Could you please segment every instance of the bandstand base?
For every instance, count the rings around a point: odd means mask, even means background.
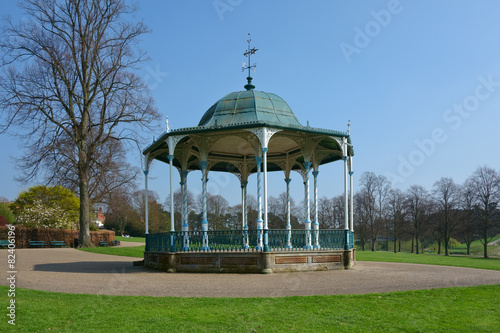
[[[323,250],[263,252],[175,252],[145,252],[144,257],[144,265],[148,267],[168,272],[216,273],[272,273],[302,271],[317,271],[350,269],[355,263],[355,249],[348,250]]]

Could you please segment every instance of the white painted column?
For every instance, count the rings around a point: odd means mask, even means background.
[[[169,175],[170,181],[170,208],[171,228],[171,232],[170,237],[171,241],[170,246],[170,251],[172,252],[176,252],[175,243],[174,232],[175,234],[174,215],[174,203],[173,182],[173,164],[174,156],[172,155],[168,155],[169,162],[170,166],[170,171]],[[170,136],[169,139],[171,138]]]
[[[348,194],[348,163],[347,148],[346,139],[344,138],[343,150],[344,172],[344,193],[345,207],[344,205],[345,213],[345,229],[349,231],[349,215]]]
[[[182,251],[189,251],[189,237],[188,233],[189,231],[188,216],[187,211],[188,213],[187,200],[187,179],[188,171],[184,169],[181,173],[181,177],[182,179],[180,185],[181,183],[182,199],[182,216],[183,214],[182,222],[183,240],[183,244]]]
[[[209,251],[208,240],[208,230],[207,207],[207,172],[208,162],[206,161],[199,162],[202,170],[202,212],[203,216],[202,225],[202,230],[203,234],[201,251]]]
[[[286,186],[286,190],[287,210],[287,223],[286,227],[287,233],[287,243],[286,247],[287,249],[291,249],[292,248],[291,237],[291,212],[290,191],[290,184],[291,178],[285,178]]]
[[[258,250],[262,250],[263,248],[262,230],[263,228],[262,210],[262,206],[261,187],[262,189],[261,180],[261,171],[262,157],[255,157],[257,166],[257,198],[258,208],[257,229],[257,240],[256,249]]]
[[[268,205],[267,184],[267,153],[268,149],[269,148],[266,147],[262,148],[263,155],[264,181],[264,189],[263,193],[264,199],[264,222],[263,226],[264,242],[264,252],[268,252],[269,250],[268,239]]]
[[[352,165],[353,161],[352,162],[353,158],[351,155],[349,158],[349,166],[350,172],[349,170],[350,180],[350,231],[353,232],[354,232],[353,223],[354,219],[353,218],[353,192],[354,194],[353,187],[353,173],[354,173]]]
[[[317,191],[318,187],[317,180],[319,172],[319,171],[315,170],[314,172],[313,170],[314,184],[314,207],[313,205],[314,211],[314,221],[313,225],[314,235],[314,243],[313,247],[314,249],[318,249],[320,248],[319,241],[319,232],[318,211],[318,200]]]
[[[247,187],[248,181],[242,181],[241,183],[242,195],[242,222],[243,238],[242,243],[243,249],[249,249],[248,232],[248,217],[247,213],[248,209],[247,208]]]
[[[311,228],[310,211],[309,188],[309,175],[312,163],[310,162],[304,162],[303,164],[305,168],[305,177],[304,182],[305,200],[304,198],[305,204],[305,215],[306,219],[304,223],[305,227],[305,244],[304,249],[310,249],[312,248],[311,241]]]
[[[149,233],[149,212],[148,205],[149,201],[148,200],[148,175],[149,171],[148,170],[144,170],[145,180],[145,234],[148,235]]]

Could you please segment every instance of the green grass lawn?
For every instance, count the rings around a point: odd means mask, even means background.
[[[128,238],[120,236],[115,236],[115,239],[119,241],[132,242],[140,242],[145,243],[145,237],[136,237]]]
[[[115,296],[68,294],[37,291],[18,288],[16,292],[16,327],[7,324],[7,315],[0,322],[0,331],[39,332],[135,332],[139,331],[148,332],[496,332],[500,326],[500,307],[498,301],[500,285],[460,288],[452,288],[375,294],[270,298],[186,298],[131,296]],[[0,285],[0,294],[7,295],[8,288]]]
[[[476,240],[471,243],[470,250],[471,254],[473,254],[482,255],[484,251],[484,247],[480,240]],[[467,247],[465,243],[462,243],[461,245],[455,248],[448,250],[451,252],[459,252],[465,254],[466,254],[466,251]],[[488,253],[490,254],[494,251],[495,251],[498,246],[488,246]],[[500,238],[500,234],[499,234],[492,238],[492,242]],[[444,251],[444,249],[441,250]]]
[[[88,252],[104,254],[112,255],[125,256],[131,257],[144,258],[145,245],[141,246],[135,247],[102,247],[84,248],[78,249],[80,250]]]
[[[359,261],[369,261],[392,262],[410,263],[439,265],[463,267],[487,269],[496,270],[500,270],[500,258],[492,258],[486,259],[479,257],[449,256],[430,254],[418,254],[385,252],[359,251],[356,251],[356,259]]]

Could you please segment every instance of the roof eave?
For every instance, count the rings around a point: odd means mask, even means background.
[[[149,153],[164,142],[170,136],[186,135],[193,134],[211,132],[220,132],[238,129],[246,129],[262,127],[296,131],[305,133],[318,134],[337,137],[344,137],[349,138],[348,133],[333,130],[311,127],[307,126],[283,125],[272,123],[268,123],[260,121],[255,121],[257,122],[242,123],[223,126],[209,126],[211,127],[202,126],[182,128],[163,133],[158,140],[154,141],[153,143],[143,150],[143,156]]]

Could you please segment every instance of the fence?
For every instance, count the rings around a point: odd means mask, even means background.
[[[186,252],[209,251],[236,251],[245,252],[262,251],[260,240],[264,238],[263,230],[224,230],[222,231],[204,231],[171,232],[152,234],[146,235],[146,252]],[[353,248],[353,242],[354,238],[353,233],[347,230],[301,230],[271,229],[267,231],[268,240],[268,244],[270,251],[338,250],[350,249]],[[203,242],[205,236],[208,249],[203,247]]]

